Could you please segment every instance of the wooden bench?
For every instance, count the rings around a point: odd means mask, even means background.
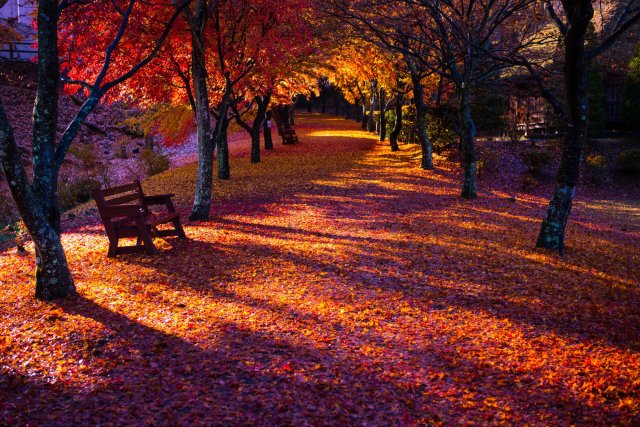
[[[295,130],[291,129],[284,129],[282,133],[281,132],[281,136],[283,140],[283,144],[297,144],[299,141],[296,133]]]
[[[295,144],[299,142],[297,135],[295,130],[291,128],[286,128],[276,121],[277,129],[278,129],[278,133],[282,138],[284,145],[291,144]]]
[[[147,254],[157,254],[157,250],[153,243],[152,237],[177,236],[182,239],[187,239],[180,221],[180,214],[176,211],[171,198],[172,194],[145,196],[139,180],[132,183],[104,189],[95,189],[92,193],[109,239],[108,257],[113,257],[120,254],[136,253],[146,251]],[[136,246],[118,246],[119,238],[137,237]],[[149,206],[164,205],[166,209],[159,212],[152,211]],[[169,223],[173,224],[173,229],[160,230],[157,226]]]

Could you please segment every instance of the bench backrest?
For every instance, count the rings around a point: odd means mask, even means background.
[[[103,189],[93,189],[92,194],[99,211],[101,211],[109,207],[123,205],[141,205],[145,213],[148,213],[144,198],[144,194],[140,182],[137,180],[131,183]]]

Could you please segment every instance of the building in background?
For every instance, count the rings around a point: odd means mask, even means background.
[[[36,33],[33,27],[33,22],[32,13],[35,7],[33,0],[0,0],[0,31],[7,33],[10,31],[18,35],[19,39],[15,41],[13,36],[12,38],[0,46],[0,58],[11,60],[30,60],[35,56],[36,52],[34,46]]]

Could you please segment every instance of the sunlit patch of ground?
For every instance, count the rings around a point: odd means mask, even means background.
[[[157,240],[161,255],[106,258],[107,240],[95,219],[71,229],[63,236],[79,294],[54,305],[33,301],[33,257],[1,253],[0,280],[5,291],[0,308],[0,418],[7,424],[89,425],[94,424],[292,424],[381,425],[444,424],[631,425],[640,423],[640,245],[636,206],[627,202],[590,200],[585,193],[577,200],[569,227],[565,257],[532,248],[546,202],[541,197],[495,190],[490,180],[481,181],[482,196],[471,202],[458,198],[460,177],[456,167],[438,158],[436,171],[419,170],[419,148],[405,145],[396,155],[352,122],[316,115],[298,117],[301,145],[277,147],[255,166],[245,157],[232,159],[232,181],[216,181],[212,222],[185,223],[189,241]],[[189,212],[195,166],[186,166],[144,183],[149,192],[175,192],[185,218]]]

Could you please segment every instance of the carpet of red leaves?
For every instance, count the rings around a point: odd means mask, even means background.
[[[189,241],[157,240],[162,254],[106,258],[107,240],[93,210],[86,207],[65,227],[64,242],[79,294],[53,305],[33,300],[33,256],[18,256],[12,249],[0,253],[0,425],[418,425],[458,424],[583,425],[640,424],[640,203],[578,196],[568,229],[565,257],[532,248],[549,191],[535,195],[507,192],[483,177],[479,200],[460,200],[458,167],[438,157],[435,172],[418,169],[419,152],[415,146],[403,146],[396,154],[352,122],[318,116],[304,116],[298,129],[301,145],[278,147],[253,166],[242,152],[232,161],[232,181],[217,182],[212,222],[185,222]],[[144,184],[149,191],[175,192],[182,212],[188,216],[195,167],[191,165],[157,176]]]

